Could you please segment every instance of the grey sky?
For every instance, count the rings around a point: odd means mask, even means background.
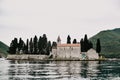
[[[34,35],[37,35],[38,37],[45,33],[50,41],[55,41],[59,34],[61,36],[62,42],[66,42],[66,39],[67,35],[70,35],[72,39],[72,41],[75,37],[79,42],[80,38],[84,37],[84,34],[88,34],[89,38],[90,37],[102,30],[118,28],[120,27],[120,0],[0,0],[0,40],[4,42],[9,45],[10,41],[15,37],[20,38],[18,37],[22,37],[25,41],[27,38],[34,37]]]

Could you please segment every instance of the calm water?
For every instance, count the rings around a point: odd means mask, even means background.
[[[94,61],[16,61],[0,59],[0,80],[120,80],[120,61],[100,61],[102,62]]]

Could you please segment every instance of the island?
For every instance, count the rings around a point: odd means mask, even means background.
[[[43,34],[43,36],[40,36],[39,41],[36,35],[35,37],[30,39],[30,42],[28,38],[25,45],[25,42],[20,37],[19,42],[17,38],[14,38],[14,41],[13,39],[9,48],[9,51],[8,52],[10,53],[7,57],[8,60],[61,60],[59,61],[64,60],[105,60],[105,58],[101,57],[100,53],[101,49],[100,43],[100,39],[97,39],[97,46],[96,51],[94,48],[93,50],[93,45],[91,41],[89,41],[86,34],[85,33],[84,39],[81,39],[80,43],[79,41],[78,43],[76,39],[75,38],[71,44],[71,38],[69,34],[67,38],[67,43],[61,43],[61,39],[60,36],[58,36],[57,41],[52,43],[52,44],[51,46],[51,41],[47,41],[47,39],[46,34]]]

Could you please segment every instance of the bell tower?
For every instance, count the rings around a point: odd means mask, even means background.
[[[61,44],[61,39],[59,35],[57,39],[57,44]]]

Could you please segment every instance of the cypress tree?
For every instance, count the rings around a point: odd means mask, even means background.
[[[38,41],[36,34],[34,38],[30,38],[30,42],[28,38],[25,44],[24,42],[21,37],[20,39],[19,37],[19,44],[17,38],[13,39],[15,40],[12,40],[10,45],[9,50],[8,52],[12,54],[13,54],[17,53],[17,50],[19,54],[20,53],[24,52],[22,53],[29,54],[29,53],[34,54],[32,53],[36,54],[40,53],[41,54],[49,55],[52,50],[51,42],[49,41],[47,41],[47,39],[46,34],[43,34],[42,38],[41,35]],[[57,43],[55,42],[54,41],[53,46],[57,47]]]
[[[52,46],[51,41],[47,42],[49,43],[49,49],[51,53],[52,51]]]
[[[81,52],[85,52],[85,49],[84,46],[85,48],[84,44],[84,40],[82,38],[80,42],[81,46]]]
[[[96,52],[99,53],[99,58],[100,56],[101,48],[100,39],[97,39],[96,48]]]
[[[29,53],[29,39],[27,39],[26,48],[27,53]]]
[[[49,55],[52,50],[51,46],[51,42],[49,41],[47,44],[47,55]]]
[[[33,42],[31,37],[30,41],[29,46],[30,44],[30,52],[32,55],[33,51]]]
[[[67,44],[71,44],[71,39],[70,35],[68,35],[67,40]]]
[[[12,54],[13,52],[12,53],[13,49],[13,39],[10,44],[10,46],[8,52],[8,53]]]
[[[75,38],[73,41],[73,44],[76,44],[77,42],[77,40]]]
[[[24,42],[21,37],[19,40],[18,47],[19,54],[21,49],[22,51],[24,46]]]
[[[34,49],[33,47],[34,54],[37,54],[38,46],[38,41],[37,43],[38,40],[36,35],[35,35],[33,43],[34,43]]]
[[[82,38],[80,42],[81,46],[81,52],[86,52],[90,49],[94,47],[93,46],[92,42],[88,40],[87,35],[88,34],[85,34],[84,39],[84,41]]]
[[[25,55],[26,53],[26,44],[24,43],[23,46],[22,51]]]
[[[89,43],[89,49],[93,48],[93,44],[90,40]]]
[[[47,45],[47,39],[46,34],[43,34],[42,41],[42,54],[47,54],[47,49],[46,51]]]
[[[38,43],[38,48],[39,54],[41,54],[42,48],[42,37],[40,35]]]
[[[14,50],[15,54],[18,48],[18,39],[16,38],[14,38],[13,43],[13,47],[15,51]]]
[[[18,48],[18,42],[17,38],[14,38],[14,40],[12,40],[10,44],[9,51],[7,51],[11,54],[16,54],[16,52]]]
[[[25,49],[24,53],[28,54],[29,52],[29,40],[28,38],[25,45],[24,43],[24,51]]]
[[[54,40],[52,43],[52,48],[56,49],[57,48],[57,44]]]
[[[89,45],[88,41],[87,34],[85,34],[84,41],[84,49],[86,53],[89,49]]]
[[[47,39],[46,34],[43,34],[43,48],[45,49],[47,46]]]

